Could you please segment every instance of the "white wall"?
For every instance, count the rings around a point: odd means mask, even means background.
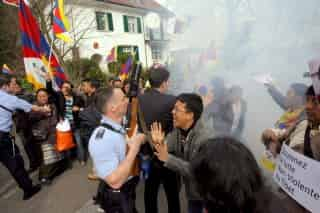
[[[85,57],[90,58],[94,54],[101,54],[105,60],[110,51],[114,46],[119,45],[134,45],[139,47],[139,54],[140,60],[145,67],[146,65],[146,50],[144,36],[144,29],[142,29],[143,33],[125,33],[124,30],[123,15],[133,16],[140,17],[142,22],[142,26],[144,26],[143,19],[143,14],[138,10],[130,8],[116,6],[110,5],[104,3],[103,6],[101,4],[97,5],[84,6],[74,5],[69,5],[67,10],[73,9],[70,14],[71,30],[73,36],[75,35],[79,37],[83,31],[87,31],[84,37],[79,44],[80,52],[80,57]],[[114,29],[114,32],[98,31],[96,29],[96,21],[95,12],[98,11],[112,13]],[[94,42],[99,42],[99,48],[95,50],[93,46]],[[152,60],[151,55],[148,54],[150,58],[148,58],[148,66]]]

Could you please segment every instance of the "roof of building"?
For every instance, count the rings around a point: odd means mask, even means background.
[[[174,13],[169,10],[153,0],[100,0],[108,3],[120,5],[136,8],[148,10],[160,13],[166,15],[170,16],[174,16]]]

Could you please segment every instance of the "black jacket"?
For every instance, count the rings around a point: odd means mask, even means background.
[[[99,112],[98,111],[93,104],[92,104],[79,113],[79,122],[80,134],[83,142],[88,143],[91,135],[95,128],[99,126],[101,121],[102,117],[101,113]]]
[[[138,101],[139,99],[140,108],[143,114],[148,130],[150,130],[150,127],[153,122],[157,121],[161,123],[162,127],[166,134],[167,134],[172,131],[173,127],[173,123],[172,112],[176,99],[176,97],[171,95],[166,94],[162,94],[156,90],[152,89],[141,95],[139,96]]]
[[[64,118],[65,116],[65,98],[62,92],[55,92],[52,86],[52,82],[51,81],[47,81],[46,84],[46,88],[48,92],[53,100],[51,101],[56,105],[58,112],[59,119],[60,118]],[[78,106],[79,108],[83,108],[84,106],[84,100],[80,97],[74,94],[72,95],[73,99],[73,106]],[[79,112],[73,112],[74,123],[77,128],[79,124],[79,122],[78,118]]]
[[[151,124],[154,122],[160,122],[165,133],[167,134],[172,131],[173,127],[173,123],[172,112],[176,99],[176,97],[171,95],[165,94],[163,94],[158,91],[154,89],[152,89],[147,91],[143,94],[138,97],[140,108],[143,114],[144,119],[148,130],[150,130]],[[139,121],[139,129],[141,132],[141,127],[140,118]],[[150,149],[146,152],[150,152],[151,150]]]

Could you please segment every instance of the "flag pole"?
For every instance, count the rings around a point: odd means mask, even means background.
[[[54,35],[53,28],[52,30],[52,38],[50,46],[50,49],[48,63],[48,71],[51,78],[53,77],[53,75],[51,71],[51,59],[53,52],[53,45],[55,36]],[[50,1],[51,3],[51,25],[53,25],[53,11],[54,9],[52,0]]]

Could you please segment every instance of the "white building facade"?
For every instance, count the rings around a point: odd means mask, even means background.
[[[149,67],[155,63],[164,63],[167,54],[166,50],[169,42],[169,38],[163,29],[165,29],[169,19],[173,14],[152,0],[117,0],[110,1],[104,0],[71,0],[66,2],[65,9],[71,25],[71,35],[76,42],[73,55],[82,58],[89,58],[96,54],[101,55],[104,63],[107,63],[106,58],[110,54],[112,49],[117,47],[117,53],[128,52],[133,52],[144,67]],[[149,12],[154,12],[158,14],[161,20],[160,29],[150,29],[146,27],[144,18]]]

